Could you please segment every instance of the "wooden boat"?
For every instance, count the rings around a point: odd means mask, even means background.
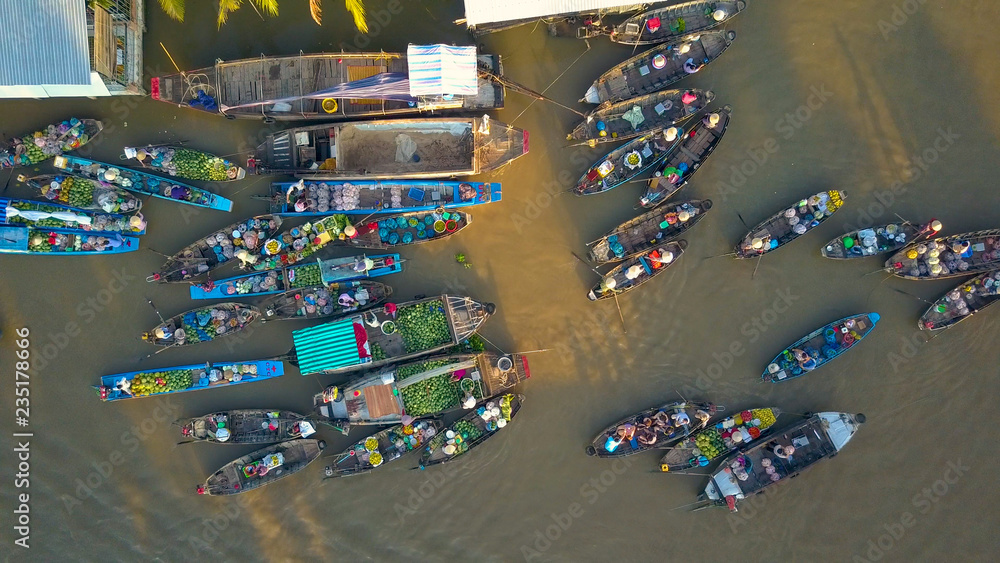
[[[796,239],[824,222],[841,207],[847,194],[842,190],[828,190],[804,199],[781,211],[754,227],[735,248],[735,257],[741,259],[757,257],[774,250]]]
[[[325,448],[325,441],[311,439],[295,439],[266,447],[241,457],[224,466],[207,479],[204,484],[197,487],[197,494],[214,495],[228,495],[237,494],[262,487],[301,470],[317,459]]]
[[[746,410],[739,412],[700,431],[691,434],[675,445],[661,458],[660,465],[661,472],[684,472],[689,469],[707,466],[714,460],[724,457],[756,440],[765,438],[772,429],[777,418],[782,413],[779,409],[772,407]]]
[[[581,176],[574,190],[577,195],[588,195],[606,192],[631,180],[648,171],[679,146],[684,135],[683,129],[672,127],[666,130],[657,131],[634,139],[612,151],[594,163],[588,171]]]
[[[257,271],[270,270],[300,262],[326,246],[344,246],[382,250],[439,240],[455,235],[470,225],[473,219],[472,214],[452,210],[440,212],[414,212],[382,217],[354,225],[346,215],[333,215],[292,229],[265,242],[259,260],[252,263],[244,262],[242,268]]]
[[[666,207],[645,213],[620,225],[592,244],[588,255],[589,259],[598,264],[604,264],[632,258],[655,247],[676,238],[698,223],[713,206],[712,200],[693,200],[670,205]]]
[[[1000,268],[1000,229],[973,232],[934,239],[926,243],[911,244],[890,257],[885,264],[886,270],[901,278],[917,280],[940,279],[977,274]]]
[[[348,314],[367,310],[383,304],[392,294],[392,288],[380,282],[368,281],[349,281],[290,290],[272,297],[263,302],[260,307],[263,314],[262,322],[274,320],[291,320],[314,319],[343,316]]]
[[[145,172],[72,156],[62,155],[54,159],[53,166],[63,172],[94,181],[102,181],[136,193],[206,208],[227,211],[232,211],[232,201],[203,189],[179,182],[172,179],[158,176]]]
[[[224,182],[243,179],[246,175],[246,170],[228,160],[206,152],[178,146],[162,145],[148,145],[144,147],[125,147],[121,158],[133,166],[137,165],[174,177],[201,181]]]
[[[545,10],[533,9],[535,3],[521,5],[519,15],[530,9],[531,17],[508,20],[477,23],[468,27],[473,36],[478,38],[484,35],[528,24],[543,25],[547,26],[549,35],[554,37],[587,38],[598,37],[611,31],[602,32],[603,17],[635,13],[650,7],[648,3],[634,2],[620,0],[613,2],[603,1],[596,4],[601,6],[598,10],[590,7],[584,10],[552,14],[552,10],[575,9],[581,7],[579,2],[544,4]],[[455,23],[464,23],[461,19]]]
[[[0,142],[0,168],[10,168],[20,166],[28,167],[68,151],[76,150],[89,142],[103,130],[102,122],[90,119],[71,118],[58,124],[49,125],[46,129]]]
[[[314,396],[314,410],[318,420],[333,426],[346,434],[353,425],[397,424],[413,418],[441,415],[476,403],[508,391],[530,377],[527,359],[523,355],[515,354],[500,356],[490,353],[470,354],[462,353],[435,357],[368,372],[345,385],[328,387]]]
[[[670,127],[686,120],[702,110],[716,97],[712,91],[692,90],[666,90],[611,104],[603,104],[587,115],[586,119],[579,123],[567,137],[567,140],[585,141],[591,144],[621,141]],[[683,99],[689,99],[688,103],[684,103]]]
[[[205,363],[166,368],[135,371],[102,376],[100,385],[94,387],[98,392],[102,401],[111,401],[222,387],[270,379],[284,375],[284,365],[282,361],[258,360],[222,363]]]
[[[75,229],[97,234],[123,234],[136,236],[145,234],[145,222],[140,218],[136,221],[131,221],[131,217],[120,214],[91,211],[54,203],[30,200],[0,198],[0,208],[5,209],[5,216],[1,219],[4,224],[23,225],[40,229],[51,228]]]
[[[142,208],[142,201],[131,193],[106,183],[92,181],[84,178],[67,175],[46,174],[29,177],[19,174],[17,181],[37,191],[49,201],[92,211],[102,211],[106,213],[136,213]]]
[[[855,346],[871,332],[880,318],[879,314],[872,312],[845,317],[816,330],[803,337],[777,355],[762,373],[762,381],[777,383],[805,375],[826,364]]]
[[[428,441],[420,457],[419,466],[422,469],[426,467],[451,461],[480,445],[507,425],[519,412],[524,400],[524,394],[505,394],[494,401],[490,401],[483,407],[464,416],[442,432],[438,433]],[[479,410],[490,409],[492,413],[481,414]]]
[[[321,179],[405,179],[451,177],[479,174],[496,169],[528,152],[528,132],[485,117],[481,118],[447,118],[373,121],[299,127],[271,134],[248,161],[249,172],[260,174],[293,174],[300,178]]]
[[[854,415],[837,412],[822,412],[780,431],[769,440],[762,440],[751,448],[739,451],[726,458],[711,478],[699,500],[703,500],[707,505],[726,506],[732,511],[737,511],[740,502],[776,484],[796,476],[820,460],[835,456],[850,440],[866,419],[862,413]],[[775,446],[783,448],[794,447],[793,452],[786,460],[774,454]]]
[[[614,28],[610,35],[611,41],[628,45],[648,45],[672,40],[680,36],[696,34],[713,28],[736,16],[746,8],[745,0],[726,1],[706,0],[696,0],[650,10],[632,17]]]
[[[823,257],[834,259],[846,259],[866,257],[896,251],[922,238],[937,234],[942,228],[940,221],[933,220],[923,225],[915,225],[908,222],[899,222],[870,228],[851,231],[830,241],[820,249]]]
[[[600,432],[586,449],[587,455],[608,458],[624,457],[649,450],[666,448],[691,434],[704,428],[713,415],[725,409],[711,403],[699,402],[690,402],[681,400],[650,408],[625,418],[609,426]]]
[[[271,215],[262,215],[235,223],[217,231],[191,244],[167,260],[160,270],[147,278],[148,282],[174,283],[191,281],[207,275],[211,270],[242,257],[242,260],[253,260],[268,238],[275,235],[282,223],[282,217]]]
[[[0,221],[0,254],[24,254],[62,256],[73,255],[118,254],[139,250],[139,238],[134,236],[123,236],[117,233],[109,234],[95,233],[77,229],[31,227],[21,224],[11,224]]]
[[[197,417],[182,419],[174,422],[185,439],[185,443],[196,441],[209,442],[217,444],[266,444],[282,442],[298,438],[305,438],[315,433],[315,428],[303,415],[288,411],[259,409],[241,409],[211,413]]]
[[[939,331],[952,327],[1000,300],[1000,269],[981,274],[970,280],[963,283],[940,298],[921,316],[917,324],[920,330]]]
[[[736,31],[710,31],[682,38],[656,47],[632,57],[601,75],[590,87],[581,101],[596,104],[607,102],[615,102],[663,90],[689,75],[721,56],[736,38]]]
[[[640,199],[640,206],[647,208],[653,208],[661,204],[686,185],[720,143],[728,128],[732,114],[732,106],[726,105],[720,110],[708,114],[698,123],[694,124],[684,136],[679,148],[666,157],[661,167],[648,182],[646,191]]]
[[[402,271],[402,260],[398,254],[366,255],[321,260],[258,273],[247,274],[191,286],[190,295],[192,299],[212,299],[271,295],[291,290],[382,276]]]
[[[152,99],[230,118],[262,119],[266,121],[340,120],[370,117],[417,115],[427,112],[479,112],[503,108],[505,92],[502,83],[480,72],[477,95],[421,96],[412,100],[377,99],[378,93],[365,93],[363,99],[343,97],[351,94],[322,95],[322,90],[356,84],[409,73],[407,53],[351,53],[339,52],[251,58],[232,61],[217,61],[214,66],[151,78]],[[503,73],[500,55],[478,54],[477,59],[479,70],[498,75]]]
[[[413,212],[460,208],[500,201],[502,197],[501,183],[475,182],[456,182],[429,180],[393,180],[383,181],[321,182],[301,180],[297,182],[272,183],[269,199],[272,213],[291,216],[324,216],[332,213],[357,214]]]
[[[443,425],[439,418],[431,418],[398,425],[382,430],[373,435],[361,440],[338,455],[324,468],[324,480],[332,478],[343,477],[368,473],[424,446],[428,440],[441,430]]]
[[[177,347],[210,341],[239,332],[261,317],[261,313],[257,308],[234,302],[216,304],[212,306],[192,310],[176,316],[158,325],[148,332],[142,334],[142,340],[162,347]]]
[[[493,303],[482,303],[465,296],[440,295],[411,301],[397,305],[389,303],[382,309],[354,315],[318,326],[297,330],[292,333],[295,348],[293,354],[302,375],[344,373],[363,368],[372,368],[395,362],[399,362],[440,351],[457,345],[476,333],[484,322],[496,311]]]
[[[645,283],[677,262],[687,246],[687,241],[680,240],[659,245],[652,250],[643,252],[623,262],[605,275],[601,282],[594,286],[588,294],[588,299],[594,301],[614,298]]]

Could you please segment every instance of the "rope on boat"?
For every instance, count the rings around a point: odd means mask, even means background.
[[[543,95],[577,63],[585,54],[591,50],[591,46],[588,40],[584,40],[587,46],[586,50],[582,53],[540,93],[536,94],[543,97],[539,99],[547,99]],[[512,124],[518,120],[537,100],[534,100],[525,108],[521,112],[511,123]],[[585,115],[573,109],[558,103],[553,100],[549,99],[550,100],[573,112],[585,117]],[[522,88],[524,86],[517,85]]]

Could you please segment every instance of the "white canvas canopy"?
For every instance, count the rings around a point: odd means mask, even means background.
[[[471,27],[483,24],[499,22],[541,18],[564,14],[570,14],[580,12],[596,12],[601,10],[619,8],[638,5],[635,0],[474,0],[465,0],[466,24]]]
[[[464,95],[476,95],[478,90],[476,46],[422,45],[409,44],[407,51],[407,58],[409,77],[409,92],[411,96]]]

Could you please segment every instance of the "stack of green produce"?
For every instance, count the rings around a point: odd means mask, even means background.
[[[294,272],[294,277],[289,284],[291,289],[317,286],[322,285],[321,271],[318,264],[310,264],[294,268],[291,272]]]
[[[427,350],[447,344],[452,341],[452,336],[441,299],[428,302],[420,303],[399,308],[397,312],[396,327],[403,340],[406,352],[410,353]]]
[[[70,206],[84,208],[94,205],[94,184],[89,180],[71,177],[64,177],[60,183],[57,176],[58,187],[52,187],[51,184],[42,187],[41,193],[48,198]]]
[[[469,421],[463,420],[458,420],[453,426],[455,432],[463,437],[462,443],[458,445],[456,455],[463,453],[468,450],[470,444],[482,436],[484,432],[478,427]]]
[[[402,366],[397,369],[395,373],[395,377],[398,382],[406,379],[406,378],[451,364],[453,360],[443,359],[441,360],[431,360]]]
[[[386,354],[379,344],[376,342],[371,342],[370,345],[372,356],[372,361],[378,361],[386,359]]]
[[[75,223],[67,225],[64,221],[53,218],[49,218],[33,221],[29,221],[20,216],[15,216],[8,219],[9,223],[32,224],[41,227],[47,227],[51,228],[62,227],[67,227],[74,228],[79,226]],[[38,204],[40,205],[36,205],[37,210],[49,213],[64,211],[66,209]],[[27,202],[21,201],[11,202],[11,206],[20,210],[29,210],[33,206]]]
[[[450,374],[442,374],[399,389],[405,412],[411,416],[417,417],[429,414],[443,412],[458,407],[461,400],[461,391],[458,384],[450,381]]]
[[[34,252],[52,252],[52,244],[48,242],[48,238],[39,231],[32,229],[29,232],[29,251]]]
[[[728,449],[725,445],[722,437],[716,428],[709,428],[699,434],[696,439],[696,445],[701,454],[710,460],[713,459],[719,455],[728,451]]]
[[[135,376],[131,382],[131,391],[133,395],[137,397],[173,391],[186,389],[192,386],[193,382],[190,371],[184,370],[169,370],[169,371],[145,373]]]
[[[173,149],[173,155],[171,161],[163,163],[163,168],[172,174],[184,178],[209,181],[226,181],[228,167],[225,160],[199,151],[181,148]]]
[[[350,223],[346,215],[338,214],[325,217],[314,223],[307,223],[299,227],[292,229],[269,240],[264,244],[261,253],[262,260],[258,260],[252,267],[256,271],[274,269],[295,264],[310,256],[334,240],[337,240]],[[327,232],[329,236],[329,241],[321,241],[320,236]],[[294,231],[299,236],[293,236]]]

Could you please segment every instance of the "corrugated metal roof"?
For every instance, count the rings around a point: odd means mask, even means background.
[[[59,84],[90,85],[91,80],[85,2],[81,0],[0,0],[0,61],[0,86],[31,85],[55,85]]]
[[[318,326],[293,331],[293,340],[301,374],[305,375],[338,369],[347,366],[360,364],[361,360],[354,328],[354,318],[347,318]]]
[[[488,23],[536,18],[587,11],[594,11],[625,6],[633,6],[642,2],[634,0],[465,0],[465,6],[467,25],[472,26]]]

